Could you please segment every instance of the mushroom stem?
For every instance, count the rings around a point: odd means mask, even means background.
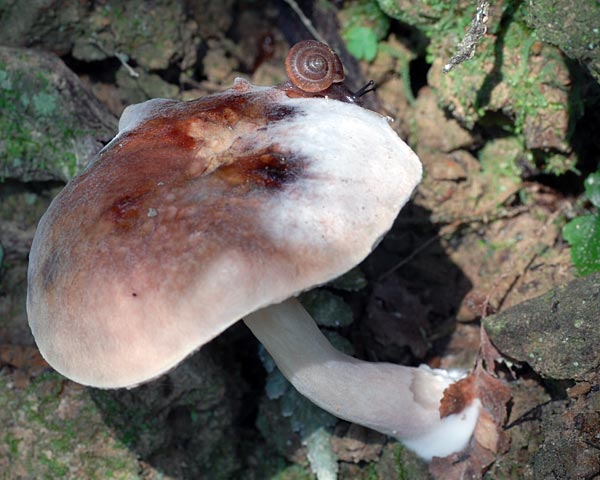
[[[436,456],[443,457],[463,449],[470,440],[478,417],[480,404],[477,398],[460,412],[441,419],[439,409],[444,390],[457,379],[442,370],[433,370],[426,366],[416,368],[387,363],[375,363],[362,361],[341,353],[332,346],[317,327],[313,319],[296,299],[289,299],[282,303],[264,308],[248,315],[244,320],[246,324],[271,355],[282,373],[300,393],[325,410],[342,419],[365,426],[396,438],[426,460]]]

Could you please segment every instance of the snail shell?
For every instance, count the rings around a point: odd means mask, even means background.
[[[286,58],[286,72],[295,87],[306,92],[315,93],[328,89],[334,83],[338,83],[344,81],[344,75],[342,63],[336,53],[328,46],[320,42],[313,40],[307,40],[295,44],[290,50]]]

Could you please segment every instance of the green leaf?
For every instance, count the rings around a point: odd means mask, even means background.
[[[361,290],[367,286],[367,282],[366,278],[358,266],[349,271],[333,280],[328,284],[332,287],[339,290],[350,291],[352,292]]]
[[[313,318],[317,324],[327,327],[342,327],[350,325],[353,320],[353,313],[351,308],[342,298],[327,291],[318,289],[303,293],[299,298],[302,304]]]
[[[293,430],[301,435],[301,437],[305,437],[322,426],[326,427],[335,425],[339,419],[318,407],[305,397],[300,394],[295,388],[289,388],[280,399],[280,409],[282,416],[290,418],[290,423]]]
[[[592,204],[600,208],[600,171],[598,171],[589,175],[585,180],[584,183],[586,195]]]
[[[565,239],[571,246],[571,258],[579,274],[586,275],[600,270],[600,217],[597,215],[586,215],[574,219],[565,225],[562,232]]]
[[[344,35],[344,39],[349,52],[355,57],[360,60],[372,61],[376,57],[378,45],[376,33],[371,28],[359,26],[348,28]]]
[[[268,375],[265,385],[265,391],[268,398],[272,400],[282,397],[289,388],[290,384],[280,372],[278,369]]]

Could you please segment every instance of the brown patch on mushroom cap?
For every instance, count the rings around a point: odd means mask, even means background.
[[[379,116],[358,107],[320,99],[289,99],[281,89],[255,87],[241,80],[226,92],[188,102],[156,100],[126,110],[120,122],[121,132],[78,177],[74,178],[56,198],[40,222],[30,256],[28,295],[28,319],[42,355],[60,372],[81,383],[104,387],[132,386],[163,373],[247,313],[328,280],[355,265],[368,254],[373,244],[388,228],[420,177],[420,163]],[[335,131],[316,142],[313,137],[330,125],[332,129],[347,123],[351,131]],[[375,148],[363,149],[362,129]],[[365,158],[372,151],[376,161]],[[331,122],[320,117],[331,114]]]

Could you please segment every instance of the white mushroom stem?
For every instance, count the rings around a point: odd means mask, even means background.
[[[375,363],[362,361],[341,353],[332,346],[317,327],[313,319],[296,299],[290,299],[282,303],[266,307],[247,316],[244,321],[270,354],[283,374],[300,393],[325,410],[342,419],[368,427],[398,439],[423,458],[430,459],[434,456],[443,457],[463,449],[470,440],[478,417],[480,405],[479,400],[475,400],[461,412],[441,419],[439,409],[444,390],[456,380],[447,372],[423,366],[416,368],[387,363]]]

